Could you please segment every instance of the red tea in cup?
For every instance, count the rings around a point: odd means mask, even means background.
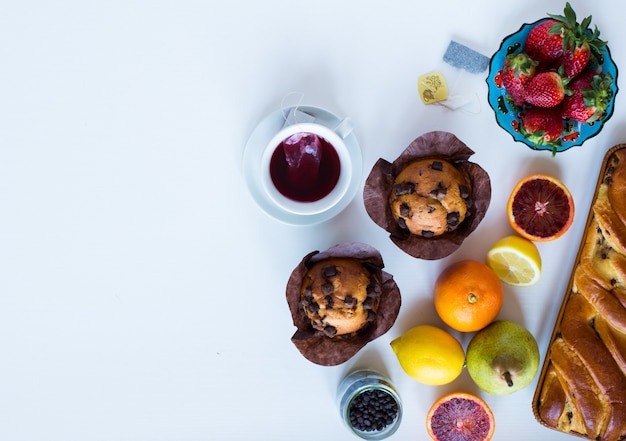
[[[324,138],[313,133],[305,132],[300,132],[292,135],[283,140],[275,149],[270,160],[270,176],[273,184],[282,195],[292,200],[300,202],[314,202],[326,197],[334,188],[339,180],[341,169],[341,165],[339,156],[333,145]]]
[[[261,159],[262,186],[269,200],[277,208],[293,215],[314,216],[337,211],[352,197],[360,175],[354,172],[355,164],[351,155],[360,153],[355,149],[349,150],[344,138],[351,133],[352,127],[349,120],[345,119],[333,129],[319,123],[296,123],[282,128],[267,143]],[[360,168],[360,155],[357,159]]]

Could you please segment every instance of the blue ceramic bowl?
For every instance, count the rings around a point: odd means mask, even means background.
[[[519,108],[514,105],[501,83],[499,73],[504,63],[505,57],[510,53],[517,53],[522,52],[527,35],[534,26],[548,18],[544,18],[533,23],[526,23],[516,32],[508,36],[503,40],[499,49],[491,58],[489,74],[487,79],[488,89],[488,101],[495,114],[497,123],[512,136],[515,141],[524,143],[533,150],[549,150],[555,153],[564,151],[572,147],[581,145],[588,139],[598,134],[606,122],[613,115],[615,98],[618,90],[617,82],[618,72],[617,67],[611,57],[608,45],[605,52],[598,57],[597,65],[603,73],[609,73],[614,79],[612,86],[613,95],[603,118],[591,124],[582,123],[568,119],[564,120],[564,131],[556,146],[548,145],[537,145],[523,136],[519,130]]]

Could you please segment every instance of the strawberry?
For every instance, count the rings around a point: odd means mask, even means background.
[[[569,79],[563,78],[559,73],[552,71],[547,72],[541,72],[535,75],[530,81],[526,89],[526,102],[535,106],[544,107],[554,107],[561,103],[567,92],[565,88]]]
[[[590,44],[586,41],[581,41],[569,47],[563,54],[559,62],[563,67],[565,76],[572,78],[576,76],[586,68],[590,58]]]
[[[600,33],[596,26],[592,32],[589,27],[591,23],[592,16],[585,17],[580,24],[577,20],[576,13],[567,1],[564,11],[564,15],[548,15],[553,19],[561,23],[561,29],[555,28],[554,31],[558,31],[563,38],[563,52],[558,64],[563,66],[565,76],[571,78],[575,77],[585,69],[589,62],[592,50],[599,54],[604,53],[604,47],[607,43],[599,38]]]
[[[570,78],[573,78],[580,74],[588,66],[594,52],[599,55],[605,52],[605,47],[607,43],[597,38],[599,32],[596,28],[592,34],[584,32],[572,42],[568,43],[567,50],[565,50],[559,62],[564,68],[564,75]]]
[[[506,58],[501,73],[502,84],[512,98],[515,105],[520,106],[525,102],[526,88],[531,79],[535,73],[537,62],[531,59],[525,52],[517,54],[509,54]]]
[[[563,117],[586,123],[591,123],[603,117],[606,111],[609,102],[613,94],[611,87],[614,78],[609,74],[597,74],[588,70],[582,73],[571,82],[569,86],[572,95],[564,97],[563,104]]]
[[[558,145],[558,141],[564,129],[564,125],[561,113],[561,109],[557,107],[544,108],[531,106],[526,109],[520,116],[521,121],[520,132],[528,139],[536,145]]]
[[[532,59],[542,64],[551,63],[559,59],[563,53],[563,38],[560,32],[562,28],[562,23],[555,19],[546,19],[533,27],[529,32],[525,41],[524,50]]]
[[[576,13],[567,1],[563,15],[548,14],[549,18],[535,26],[528,34],[524,47],[526,52],[534,59],[540,62],[541,67],[551,66],[556,62],[558,66],[564,66],[564,76],[572,78],[582,72],[589,62],[592,50],[599,54],[604,52],[605,41],[600,40],[597,27],[592,31],[590,30],[591,16],[584,18],[580,24],[577,20]]]

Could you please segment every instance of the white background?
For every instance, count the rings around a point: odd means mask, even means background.
[[[618,92],[614,115],[597,137],[554,158],[516,142],[498,126],[486,99],[485,73],[473,86],[482,103],[478,113],[423,105],[416,91],[416,77],[440,66],[445,49],[452,38],[490,56],[497,50],[503,37],[549,13],[561,13],[565,2],[548,0],[520,2],[445,0],[435,2],[342,0],[275,1],[26,1],[3,2],[0,14],[0,441],[289,440],[354,439],[341,424],[334,394],[340,378],[356,367],[375,367],[389,374],[402,396],[406,416],[394,440],[426,440],[425,415],[432,402],[445,392],[464,390],[481,395],[494,410],[497,426],[494,440],[568,440],[573,438],[542,427],[533,417],[531,403],[536,383],[511,396],[497,397],[480,393],[466,373],[445,387],[424,386],[404,375],[388,343],[417,323],[443,326],[432,307],[432,286],[437,275],[448,263],[465,258],[481,260],[495,240],[512,232],[504,211],[513,184],[529,173],[544,172],[558,176],[572,191],[577,209],[574,226],[559,240],[539,245],[544,268],[540,283],[529,289],[505,288],[505,305],[499,317],[521,322],[536,335],[543,357],[578,248],[603,155],[609,147],[626,141],[624,94]],[[490,174],[494,194],[484,221],[455,254],[438,261],[421,261],[401,252],[367,216],[359,193],[344,211],[328,222],[306,228],[281,224],[257,208],[246,187],[240,162],[247,139],[257,124],[291,92],[303,93],[303,104],[323,107],[352,119],[363,154],[363,181],[377,158],[392,160],[415,138],[431,130],[451,131],[477,153],[471,158]],[[323,368],[304,359],[289,340],[295,329],[283,293],[289,274],[305,254],[345,241],[364,241],[379,249],[404,298],[395,327],[341,366]],[[598,2],[572,1],[580,17],[592,14],[619,67],[626,64],[623,18],[618,0]],[[470,336],[456,334],[466,346]]]

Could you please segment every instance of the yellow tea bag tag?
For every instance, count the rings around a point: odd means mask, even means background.
[[[444,77],[442,73],[437,71],[420,76],[418,79],[418,89],[419,95],[424,104],[430,104],[446,100],[448,97],[448,88]]]

